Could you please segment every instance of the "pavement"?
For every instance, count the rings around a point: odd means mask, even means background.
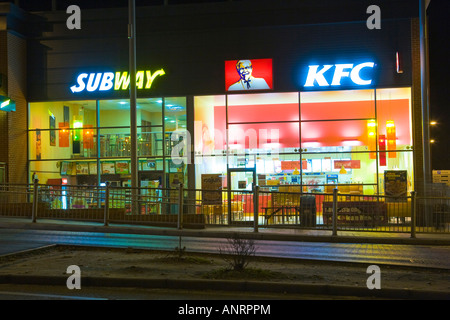
[[[364,243],[414,245],[437,245],[450,246],[450,233],[416,233],[415,237],[411,237],[411,233],[367,231],[367,232],[338,230],[337,235],[333,235],[331,230],[306,229],[291,227],[259,227],[257,232],[251,227],[224,226],[208,225],[202,229],[193,229],[185,228],[179,229],[172,227],[158,227],[135,224],[115,223],[110,223],[106,226],[100,222],[66,220],[48,219],[39,219],[34,223],[29,219],[5,217],[0,217],[0,228],[17,229],[52,230],[83,232],[102,232],[128,234],[157,235],[170,236],[200,237],[217,238],[228,238],[238,231],[242,238],[258,240],[281,241],[318,242],[341,243]]]
[[[107,226],[99,222],[74,221],[47,219],[39,219],[34,223],[29,219],[5,217],[0,217],[0,228],[15,229],[51,230],[83,232],[101,232],[131,234],[153,235],[227,238],[239,231],[242,238],[252,239],[282,241],[353,243],[397,244],[450,246],[450,233],[417,233],[413,239],[409,233],[338,231],[334,237],[331,230],[314,230],[294,228],[266,228],[260,227],[257,232],[251,227],[208,226],[203,229],[182,229],[115,223],[111,223]],[[280,283],[276,284],[262,281],[200,280],[159,279],[131,279],[105,278],[89,278],[83,279],[83,283],[88,286],[156,288],[173,289],[218,290],[248,292],[297,293],[307,294],[350,296],[368,298],[373,297],[385,299],[427,299],[450,300],[450,292],[402,289],[367,290],[367,288],[357,288],[348,286],[318,285],[291,283]],[[0,283],[31,284],[65,284],[67,277],[29,276],[5,275],[0,277]],[[30,251],[16,253],[17,257]]]

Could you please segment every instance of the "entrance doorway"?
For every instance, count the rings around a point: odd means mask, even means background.
[[[253,224],[253,189],[256,182],[256,168],[227,168],[227,182],[228,222],[229,225],[236,224]]]
[[[163,171],[139,171],[138,176],[140,189],[141,209],[140,209],[142,214],[159,214],[166,213],[167,207],[163,205],[162,196],[163,198],[163,190],[160,188],[163,186],[164,176],[165,176]]]

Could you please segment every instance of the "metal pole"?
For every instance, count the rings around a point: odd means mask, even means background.
[[[131,158],[131,170],[132,214],[138,214],[137,206],[138,178],[137,143],[137,136],[136,101],[137,97],[136,86],[136,29],[135,4],[135,0],[129,0],[129,23],[128,28],[129,50],[129,63],[130,85],[130,126]]]
[[[33,194],[32,213],[32,222],[35,223],[36,223],[37,214],[38,206],[38,183],[39,181],[36,177],[33,181]]]
[[[104,226],[108,226],[109,220],[109,206],[110,186],[110,181],[106,182],[105,193],[105,198],[104,215]]]
[[[431,169],[430,146],[429,106],[429,93],[428,52],[428,32],[427,27],[426,4],[426,0],[419,0],[420,33],[420,62],[421,84],[422,119],[422,132],[423,154],[424,185],[423,194],[425,197],[428,184],[431,183]]]
[[[411,191],[411,238],[416,238],[416,198],[415,191]]]
[[[97,156],[96,160],[97,170],[97,206],[100,210],[101,206],[101,194],[100,190],[101,180],[101,164],[100,160],[101,154],[101,133],[99,127],[100,129],[100,104],[99,100],[96,100],[96,123],[97,131],[96,135],[97,137]],[[105,156],[107,155],[106,153]]]
[[[257,186],[254,182],[254,191],[253,195],[254,199],[254,232],[258,232],[259,218],[259,186]]]
[[[332,234],[333,236],[337,236],[337,198],[338,190],[339,189],[335,188],[333,190],[333,196],[332,221],[332,227],[333,229]]]
[[[180,229],[180,231],[183,227],[183,216],[184,194],[184,190],[183,185],[181,182],[179,185],[178,208],[178,229]]]

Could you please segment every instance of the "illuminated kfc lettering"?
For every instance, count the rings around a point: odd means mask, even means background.
[[[77,76],[77,85],[70,86],[70,90],[74,93],[78,93],[85,90],[89,92],[100,91],[107,91],[112,89],[117,90],[127,90],[130,83],[130,75],[126,72],[116,72],[115,74],[112,72],[107,72],[103,73],[82,73]],[[165,75],[165,71],[161,69],[153,73],[150,71],[136,71],[136,89],[150,89],[156,77]]]
[[[330,70],[334,67],[333,77],[331,78],[331,86],[340,86],[342,78],[350,78],[353,83],[357,85],[368,85],[372,84],[372,79],[361,79],[361,70],[365,68],[374,68],[375,64],[374,62],[367,62],[356,65],[347,64],[323,65],[321,69],[319,69],[320,65],[310,65],[309,68],[307,77],[304,87],[314,87],[316,82],[318,86],[322,87],[326,86],[330,86],[329,82],[325,76],[329,78],[331,77],[329,70]]]

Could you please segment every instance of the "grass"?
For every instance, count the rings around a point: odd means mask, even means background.
[[[172,255],[168,255],[164,257],[155,258],[154,261],[157,262],[176,263],[197,264],[211,264],[214,262],[210,259],[196,256],[187,255],[185,254],[181,256],[174,254]]]
[[[288,276],[282,273],[258,268],[246,268],[242,270],[237,271],[229,268],[223,268],[207,272],[202,275],[202,278],[207,279],[214,279],[237,280],[263,280],[284,279],[288,279]]]

